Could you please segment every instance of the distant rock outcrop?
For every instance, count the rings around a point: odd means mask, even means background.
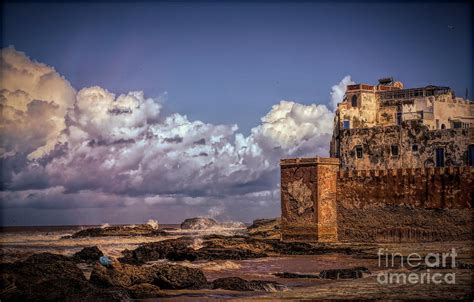
[[[174,261],[182,261],[186,260],[190,261],[201,260],[238,260],[264,257],[268,256],[261,252],[248,249],[244,246],[237,247],[222,247],[218,245],[213,245],[214,241],[207,241],[205,246],[198,249],[192,249],[194,240],[189,238],[180,238],[142,244],[134,250],[126,250],[122,252],[124,256],[118,260],[124,263],[141,264],[150,261],[154,261],[162,259],[166,259]]]
[[[139,225],[110,226],[105,227],[89,228],[79,231],[75,233],[70,237],[74,238],[91,237],[116,236],[165,236],[169,234],[162,230],[155,228],[149,224],[141,224]]]
[[[267,239],[280,239],[281,234],[280,232],[280,228],[281,218],[275,218],[273,219],[258,219],[253,221],[252,225],[247,228],[249,235],[254,238]]]
[[[186,230],[206,230],[210,228],[234,229],[239,228],[245,229],[246,225],[241,222],[235,222],[231,221],[225,222],[219,222],[211,218],[201,217],[195,217],[193,218],[189,218],[184,220],[181,224],[181,229]]]
[[[215,220],[211,218],[200,217],[197,217],[193,218],[189,218],[184,220],[181,224],[181,229],[201,230],[205,229],[219,225],[219,223]]]

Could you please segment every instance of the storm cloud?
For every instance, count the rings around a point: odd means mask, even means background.
[[[141,90],[118,95],[97,86],[75,90],[68,81],[49,66],[32,60],[24,54],[10,47],[1,51],[2,80],[0,94],[1,117],[0,128],[2,138],[0,152],[2,172],[1,208],[6,209],[86,209],[129,209],[130,213],[146,208],[156,209],[157,213],[153,218],[181,219],[186,216],[206,214],[222,218],[248,221],[258,216],[279,215],[279,158],[295,156],[327,156],[330,138],[332,134],[333,112],[325,105],[306,105],[284,100],[273,106],[247,136],[239,132],[238,125],[217,125],[189,119],[182,113],[163,114],[163,100],[148,97]],[[346,86],[352,82],[349,75],[332,88],[330,105],[333,109],[344,94]],[[111,215],[97,220],[110,219]],[[11,222],[6,216],[3,221]],[[73,223],[90,222],[85,220]]]

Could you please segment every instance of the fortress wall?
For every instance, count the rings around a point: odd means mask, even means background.
[[[393,126],[351,129],[343,129],[339,131],[337,144],[339,148],[339,155],[343,169],[348,170],[390,169],[409,168],[435,167],[436,159],[436,149],[440,148],[444,150],[445,155],[445,166],[467,166],[468,148],[473,142],[474,128],[464,129],[450,129],[430,130],[424,125],[418,122],[413,122],[403,122],[401,126]],[[362,158],[358,158],[355,150],[358,145],[362,150]],[[397,146],[398,154],[393,156],[391,146]],[[416,144],[416,151],[412,148]],[[334,147],[333,157],[336,148]]]
[[[472,216],[473,212],[472,207],[474,192],[473,180],[474,176],[474,167],[448,167],[446,168],[432,168],[354,171],[342,171],[338,173],[337,188],[338,238],[342,241],[425,241],[448,240],[464,240],[472,238]]]

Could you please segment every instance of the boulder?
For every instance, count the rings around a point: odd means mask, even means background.
[[[199,289],[207,287],[207,281],[205,276],[201,269],[186,267],[178,265],[172,265],[166,264],[153,267],[155,275],[154,276],[153,284],[158,286],[163,289]]]
[[[115,261],[109,266],[105,267],[99,264],[95,265],[91,273],[90,282],[98,286],[105,287],[122,287],[127,288],[136,284],[147,283],[152,283],[154,275],[153,269],[149,267],[141,267],[122,263]]]
[[[212,289],[219,289],[239,291],[260,291],[273,292],[286,290],[287,288],[286,286],[277,282],[271,281],[254,280],[248,281],[244,279],[237,277],[228,277],[222,278],[217,279],[212,282]]]
[[[35,284],[50,280],[67,279],[71,279],[79,281],[86,281],[84,274],[82,272],[69,257],[49,253],[33,254],[24,261],[18,261],[12,264],[3,266],[1,271],[7,275],[5,276],[10,276],[9,280],[12,280],[17,288],[25,288],[33,284]]]
[[[118,301],[116,302],[132,301],[127,290],[122,288],[98,288],[86,281],[80,281],[73,279],[57,279],[53,280],[48,280],[31,286],[28,291],[21,292],[19,298],[11,299],[13,301],[62,301],[71,302],[94,301]]]
[[[128,291],[130,295],[133,299],[145,299],[158,298],[163,296],[162,292],[161,292],[159,287],[155,285],[147,283],[143,283],[141,284],[137,284],[132,286],[128,288]]]
[[[146,285],[139,287],[135,285],[145,284],[150,284],[162,289],[199,289],[207,286],[207,281],[203,273],[200,269],[186,267],[178,265],[168,265],[138,266],[114,262],[110,267],[104,267],[97,264],[91,273],[90,282],[101,287],[118,287],[127,288],[135,292],[131,295],[135,295],[138,290],[146,288]]]
[[[219,223],[215,220],[211,218],[197,217],[193,218],[189,218],[184,220],[185,221],[181,223],[181,229],[200,230],[206,229],[219,225]]]
[[[364,274],[365,273],[369,273],[368,269],[364,267],[355,267],[357,268],[341,269],[335,269],[325,270],[320,273],[320,278],[325,279],[353,279],[362,278]]]
[[[3,301],[109,301],[127,301],[129,297],[126,291],[119,289],[111,289],[105,290],[95,287],[87,281],[82,272],[69,257],[48,253],[34,254],[24,261],[20,261],[10,264],[4,264],[1,266],[0,299]]]
[[[80,251],[76,253],[72,256],[73,260],[80,262],[94,262],[98,261],[101,256],[103,256],[103,252],[96,246],[91,246],[93,247],[86,247],[84,248]]]
[[[190,247],[194,240],[190,238],[181,238],[177,239],[174,239],[142,244],[133,251],[126,250],[122,252],[124,256],[118,260],[123,263],[142,264],[149,261],[154,261],[162,259],[169,259],[175,261],[188,260],[192,261],[197,258],[194,254],[194,250]]]

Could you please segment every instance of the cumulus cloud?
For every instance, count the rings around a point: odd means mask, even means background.
[[[346,75],[340,82],[339,84],[332,86],[330,96],[331,94],[331,99],[329,104],[330,106],[333,110],[337,108],[337,104],[341,102],[342,101],[348,85],[350,85],[355,84],[354,80],[353,82],[350,75]]]
[[[326,156],[332,131],[333,112],[324,105],[304,105],[284,100],[272,107],[248,136],[239,133],[237,125],[218,125],[189,120],[186,115],[176,113],[163,115],[161,99],[147,98],[143,92],[135,91],[117,96],[103,88],[95,86],[75,91],[68,82],[52,68],[32,60],[12,48],[2,49],[2,74],[6,74],[7,81],[2,82],[1,98],[2,114],[2,164],[4,168],[2,179],[1,206],[5,208],[19,207],[56,208],[128,207],[132,206],[193,208],[196,214],[231,219],[250,215],[242,208],[278,208],[279,158],[295,156]],[[348,75],[338,85],[332,86],[331,105],[339,101],[351,80]],[[185,210],[181,215],[190,215]]]
[[[61,131],[65,128],[65,115],[68,109],[74,105],[76,93],[68,81],[56,72],[54,68],[32,60],[23,53],[17,51],[12,47],[0,50],[1,81],[0,98],[1,125],[0,132],[2,139],[0,157],[13,156],[18,153],[25,154],[30,158],[39,158],[54,148]]]

